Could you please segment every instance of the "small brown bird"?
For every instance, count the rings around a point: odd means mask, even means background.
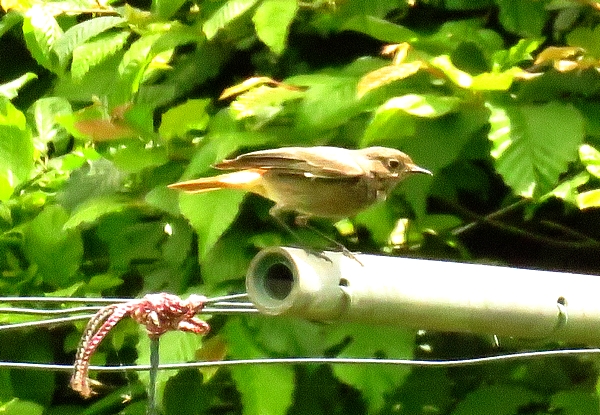
[[[283,212],[289,211],[298,213],[296,221],[305,225],[309,217],[318,217],[340,219],[352,216],[379,201],[385,200],[388,195],[399,182],[414,173],[433,174],[416,165],[409,156],[399,150],[383,147],[372,147],[355,150],[322,146],[320,147],[291,147],[251,152],[216,164],[215,168],[225,170],[239,170],[234,172],[171,184],[169,188],[182,190],[189,193],[196,193],[225,188],[240,189],[258,194],[275,202],[269,213],[286,227],[279,215]]]
[[[414,173],[433,174],[418,166],[404,153],[395,149],[383,147],[372,147],[356,150],[333,147],[290,147],[246,153],[230,160],[225,160],[215,165],[216,169],[238,171],[211,177],[202,178],[171,184],[169,188],[182,190],[189,193],[196,193],[225,188],[240,189],[258,194],[275,202],[271,212],[274,216],[283,211],[292,211],[308,217],[321,217],[339,219],[352,216],[379,201],[385,200],[387,196],[399,182]]]

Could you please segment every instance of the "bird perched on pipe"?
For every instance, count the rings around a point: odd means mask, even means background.
[[[397,184],[409,176],[416,173],[432,175],[431,172],[416,165],[409,156],[399,150],[383,147],[372,147],[354,150],[335,147],[318,146],[320,147],[291,147],[258,151],[243,154],[235,158],[217,163],[214,167],[221,170],[238,170],[234,172],[170,184],[168,188],[181,190],[191,194],[226,188],[243,190],[258,194],[275,202],[269,213],[278,219],[282,212],[290,211],[299,214],[297,220],[304,222],[311,217],[318,217],[340,219],[352,216],[374,204],[385,199]]]

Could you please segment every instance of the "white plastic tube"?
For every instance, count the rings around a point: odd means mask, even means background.
[[[596,276],[473,264],[357,254],[357,260],[335,252],[326,252],[318,255],[294,248],[277,247],[264,250],[253,259],[247,274],[247,291],[254,304],[263,314],[293,316],[318,321],[333,321],[338,320],[401,326],[410,328],[446,331],[487,333],[524,338],[564,340],[596,344],[600,342],[600,277]]]

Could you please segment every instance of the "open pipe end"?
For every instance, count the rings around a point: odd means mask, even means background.
[[[252,261],[247,273],[246,284],[248,295],[260,312],[270,315],[289,315],[319,320],[329,319],[340,314],[344,296],[343,291],[340,287],[340,272],[336,254],[331,258],[326,259],[296,248],[273,247],[261,251]]]

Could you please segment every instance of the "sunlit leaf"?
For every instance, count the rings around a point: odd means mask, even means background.
[[[482,90],[495,91],[508,90],[516,78],[524,72],[520,67],[514,67],[506,71],[499,73],[483,73],[472,77],[471,90]]]
[[[61,116],[72,114],[72,109],[70,104],[66,99],[58,97],[50,97],[37,100],[32,106],[30,110],[33,114],[36,126],[37,134],[34,138],[34,144],[38,152],[45,153],[47,149],[48,143],[53,142],[56,149],[60,140],[65,141],[69,140],[68,133],[56,120],[56,116]]]
[[[290,25],[295,16],[299,6],[297,0],[264,0],[258,7],[252,19],[259,39],[267,45],[274,53],[278,54],[282,53],[285,47]]]
[[[572,59],[576,57],[581,55],[584,51],[581,47],[562,46],[564,47],[549,46],[539,53],[536,58],[534,62],[535,65],[542,64],[548,62],[552,62],[567,59]]]
[[[410,94],[399,97],[394,97],[378,108],[371,122],[366,129],[361,144],[363,146],[368,146],[379,141],[392,137],[410,136],[414,134],[416,126],[415,117],[432,118],[440,117],[451,112],[456,110],[460,104],[460,99],[455,97],[447,97],[432,95],[423,95]]]
[[[577,195],[576,199],[577,203],[577,206],[581,209],[595,208],[600,207],[600,189],[593,189],[595,190],[586,191],[581,193]]]
[[[62,37],[52,45],[52,49],[56,53],[60,65],[64,67],[73,52],[77,47],[82,45],[90,39],[106,31],[126,22],[122,17],[112,16],[99,16],[99,17],[82,22],[72,27],[64,33]]]
[[[413,61],[415,62],[402,63],[383,67],[367,74],[361,78],[357,86],[357,95],[359,98],[372,90],[388,84],[395,81],[404,79],[418,72],[424,65],[424,63],[420,61]]]
[[[576,157],[577,151],[584,138],[584,124],[582,115],[572,106],[554,102],[543,105],[520,105],[488,106],[493,111],[490,118],[491,128],[489,138],[492,143],[492,155],[496,161],[496,168],[505,181],[515,193],[525,197],[538,197],[550,191],[557,183],[559,176]]]
[[[80,266],[83,255],[83,241],[78,230],[74,229],[65,229],[64,225],[68,222],[68,215],[64,209],[56,204],[45,207],[39,215],[29,223],[24,233],[24,251],[29,261],[38,267],[38,273],[44,282],[54,287],[65,287],[70,284]]]
[[[600,152],[593,147],[587,144],[582,144],[579,149],[579,156],[581,161],[585,166],[587,171],[594,176],[600,178]]]
[[[115,54],[126,46],[130,33],[125,32],[103,34],[96,39],[78,46],[74,49],[72,53],[71,74],[74,80],[81,81],[83,77],[90,69],[99,64],[109,57]]]
[[[378,40],[391,43],[414,42],[419,39],[418,34],[404,26],[398,25],[386,20],[367,14],[356,15],[349,19],[342,25],[340,30],[346,30],[360,32],[372,37]]]
[[[1,85],[0,86],[0,95],[12,100],[14,98],[18,95],[18,90],[30,81],[34,79],[37,79],[37,75],[33,73],[29,72],[25,74],[14,80]]]
[[[169,19],[185,4],[185,0],[152,0],[152,12],[157,15],[162,19]]]
[[[499,50],[494,53],[492,58],[495,69],[497,67],[501,70],[506,70],[524,61],[532,60],[533,59],[531,54],[543,43],[544,39],[542,38],[529,38],[525,39],[520,39],[517,44],[508,49],[509,50],[503,49]]]
[[[175,137],[184,137],[187,132],[191,130],[203,130],[207,127],[210,117],[206,110],[210,103],[210,99],[190,99],[183,104],[170,109],[162,115],[160,128],[158,132],[163,139],[169,140]]]
[[[0,98],[0,135],[2,138],[0,141],[0,196],[5,200],[11,195],[14,188],[20,183],[28,179],[31,172],[34,166],[34,150],[32,136],[31,132],[25,122],[25,116],[17,109],[6,98]]]
[[[69,229],[77,227],[84,224],[90,225],[97,221],[102,216],[112,213],[119,212],[131,205],[131,202],[126,200],[125,198],[112,195],[109,195],[96,198],[90,198],[78,206],[63,225],[64,229]]]
[[[224,28],[232,21],[243,14],[258,2],[258,0],[229,0],[210,16],[203,24],[202,29],[208,40],[212,39],[218,31]]]
[[[180,208],[181,212],[188,220],[198,235],[198,253],[200,261],[204,259],[216,242],[229,227],[239,214],[239,209],[245,195],[243,191],[229,190],[216,190],[216,191],[197,194],[180,194]]]
[[[42,5],[35,5],[26,11],[23,25],[23,33],[29,51],[39,64],[51,71],[58,70],[56,56],[53,52],[54,44],[62,37],[63,32],[52,14]]]
[[[581,186],[585,184],[590,180],[590,176],[587,172],[583,172],[568,180],[563,181],[557,186],[549,193],[541,198],[541,201],[550,197],[555,197],[563,200],[570,203],[577,205],[579,204],[578,200],[580,193],[578,189]]]
[[[262,125],[274,118],[283,110],[287,102],[300,99],[304,96],[304,92],[292,89],[278,87],[274,88],[266,85],[262,85],[238,96],[236,100],[231,103],[231,109],[236,119],[240,119],[252,117],[255,118],[258,125]]]
[[[431,62],[431,65],[439,69],[453,82],[459,86],[463,88],[470,88],[473,81],[472,76],[465,72],[457,68],[452,62],[449,56],[445,55],[435,57]]]

